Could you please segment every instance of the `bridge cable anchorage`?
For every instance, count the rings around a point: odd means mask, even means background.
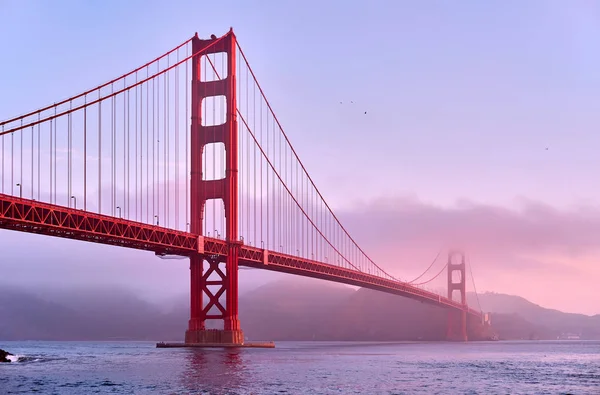
[[[438,252],[434,259],[424,272],[413,280],[407,282],[408,284],[412,284],[419,279],[425,275],[433,266],[439,257],[442,251],[442,249],[441,247],[438,251]]]

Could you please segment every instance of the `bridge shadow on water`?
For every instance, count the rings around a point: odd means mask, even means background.
[[[231,393],[244,387],[249,376],[249,369],[245,360],[244,350],[227,349],[223,350],[215,349],[189,349],[185,358],[185,367],[180,377],[181,386],[185,391],[189,391],[193,393],[199,392],[216,393]]]

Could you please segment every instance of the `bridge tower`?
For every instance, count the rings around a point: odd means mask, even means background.
[[[447,271],[448,279],[447,287],[448,291],[448,298],[453,300],[454,291],[460,292],[460,302],[463,306],[463,310],[448,309],[447,339],[453,341],[467,341],[467,315],[466,286],[466,270],[465,257],[464,253],[455,251],[450,251],[448,255]],[[459,257],[460,261],[456,264],[454,260],[455,256]]]
[[[226,258],[218,258],[214,256],[198,255],[190,258],[191,291],[191,310],[188,330],[185,335],[185,343],[206,343],[243,344],[244,340],[238,317],[238,257],[240,244],[238,234],[238,150],[236,84],[236,37],[231,30],[215,44],[214,39],[202,40],[196,35],[192,41],[192,53],[197,55],[192,59],[191,114],[191,177],[190,182],[191,200],[191,211],[190,232],[203,236],[203,225],[204,211],[207,200],[222,198],[226,225],[225,236],[228,250]],[[225,177],[217,180],[205,180],[203,176],[203,154],[206,144],[223,143],[225,148]],[[227,58],[227,74],[220,79],[211,81],[202,81],[202,55],[225,53]],[[226,103],[225,123],[218,125],[204,125],[202,118],[202,108],[207,98],[224,95]],[[206,320],[223,320],[223,329],[206,329]],[[209,266],[204,272],[205,261]],[[224,295],[225,305],[221,302]]]

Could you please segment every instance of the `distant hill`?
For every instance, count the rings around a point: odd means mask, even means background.
[[[570,333],[579,335],[584,339],[600,339],[600,315],[590,316],[581,314],[565,313],[557,310],[544,308],[521,297],[489,292],[477,295],[483,311],[495,313],[492,317],[492,324],[498,332],[509,338],[527,339],[531,337],[543,339],[555,339],[562,334]],[[467,302],[472,305],[477,306],[476,294],[469,293],[467,297]]]
[[[406,298],[364,289],[354,290],[345,286],[320,282],[292,280],[268,284],[240,296],[240,317],[246,337],[256,340],[364,340],[383,341],[406,340],[441,340],[445,337],[446,314],[444,310]],[[184,296],[169,305],[155,305],[137,298],[135,294],[122,289],[39,290],[35,293],[18,289],[0,288],[0,340],[154,340],[177,341],[182,340],[189,316],[189,298]],[[492,311],[492,324],[502,339],[527,339],[531,338],[554,339],[562,333],[571,332],[588,339],[600,339],[600,317],[565,313],[540,307],[520,297],[486,292],[478,296],[484,311]],[[470,302],[475,306],[474,295],[468,295]]]

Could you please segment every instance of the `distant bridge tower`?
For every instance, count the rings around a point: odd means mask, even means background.
[[[202,40],[195,36],[192,41],[192,53],[197,55],[192,60],[191,115],[191,216],[190,229],[193,234],[203,235],[202,227],[206,202],[212,199],[221,199],[224,205],[225,223],[225,236],[228,251],[225,259],[214,256],[195,256],[190,258],[191,290],[191,311],[188,330],[185,335],[185,343],[214,343],[241,344],[245,341],[238,317],[238,256],[240,244],[238,234],[238,150],[236,86],[236,37],[231,29],[216,45],[214,39]],[[214,180],[203,179],[203,152],[206,146],[213,143],[223,143],[225,148],[225,178]],[[227,58],[227,74],[220,79],[212,81],[201,81],[202,71],[201,56],[215,53],[225,53]],[[226,112],[225,123],[218,125],[204,125],[202,119],[202,108],[207,98],[224,95],[226,102]],[[206,320],[223,320],[223,329],[206,329]],[[209,264],[208,269],[204,271],[204,260]],[[225,270],[218,265],[225,263]],[[225,306],[220,302],[224,296]],[[208,299],[203,303],[204,297]]]
[[[467,341],[467,310],[468,308],[466,298],[466,270],[465,257],[464,253],[455,251],[450,251],[448,255],[447,271],[448,277],[447,289],[449,299],[453,300],[454,291],[460,292],[460,302],[463,306],[462,310],[448,309],[447,336],[447,340],[458,341]],[[460,260],[458,264],[453,261],[456,255]]]

